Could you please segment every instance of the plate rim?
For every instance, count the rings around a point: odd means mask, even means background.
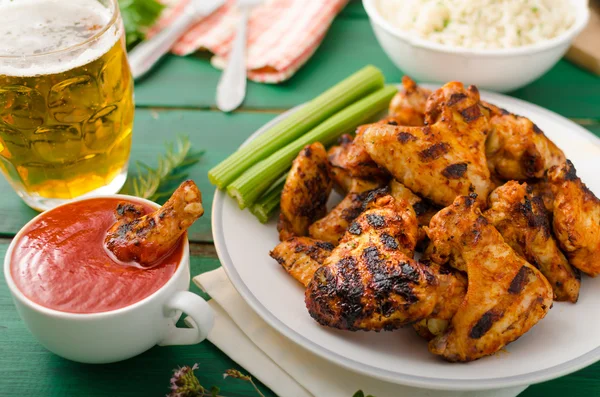
[[[454,379],[409,375],[379,368],[350,359],[319,345],[288,326],[280,320],[272,313],[254,296],[237,271],[229,253],[225,240],[222,215],[224,203],[228,196],[225,191],[216,189],[211,214],[211,226],[215,248],[223,268],[234,287],[254,311],[275,330],[293,342],[326,360],[349,370],[391,383],[427,389],[462,391],[486,390],[529,385],[539,383],[567,375],[586,367],[600,360],[600,347],[578,357],[549,368],[528,373],[497,378],[488,378],[472,380]],[[487,98],[513,101],[516,106],[540,113],[560,124],[569,126],[569,130],[586,137],[595,144],[600,145],[600,139],[583,127],[568,119],[554,112],[521,99],[482,90],[481,95]],[[305,105],[304,103],[282,113],[259,128],[244,141],[243,146]],[[425,88],[437,89],[440,85],[428,84],[420,84]]]

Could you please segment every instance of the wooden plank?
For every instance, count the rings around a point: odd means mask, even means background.
[[[560,397],[564,396],[575,397],[596,396],[600,395],[600,363],[596,363],[586,368],[567,376],[551,381],[536,385],[531,386],[518,396],[520,397]]]
[[[214,189],[207,180],[207,171],[234,151],[249,135],[272,118],[274,114],[248,113],[224,114],[220,112],[181,110],[158,111],[146,109],[137,109],[135,121],[130,165],[137,159],[155,166],[157,154],[164,153],[164,142],[174,141],[178,134],[189,135],[194,150],[204,149],[206,152],[199,163],[189,169],[190,178],[196,181],[202,191],[206,214],[191,228],[189,236],[192,241],[208,242],[213,241],[210,226],[210,212]],[[8,184],[4,178],[0,176],[0,192],[4,192],[0,201],[0,235],[12,236],[37,213],[25,205]],[[131,171],[135,172],[134,166]]]
[[[115,397],[160,396],[168,393],[169,381],[173,369],[185,365],[199,364],[200,368],[196,373],[204,387],[218,386],[223,390],[221,394],[228,396],[255,396],[253,388],[245,382],[229,378],[224,380],[222,375],[226,369],[235,368],[247,374],[247,372],[209,342],[188,346],[155,347],[140,356],[119,363],[107,365],[85,365],[63,359],[47,351],[31,336],[15,310],[4,278],[0,278],[0,349],[2,356],[0,363],[0,394],[7,397],[38,396],[98,396]],[[194,275],[217,268],[219,264],[218,260],[213,258],[191,257],[191,270]],[[272,392],[259,382],[259,387],[267,397],[276,397]],[[0,257],[4,256],[8,244],[0,244]],[[191,291],[199,292],[196,286],[192,284]]]
[[[399,82],[402,74],[391,62],[377,43],[368,20],[358,16],[361,4],[351,3],[348,10],[336,19],[319,49],[299,72],[288,81],[278,85],[259,84],[250,82],[244,109],[287,109],[310,99],[329,87],[367,64],[373,64],[382,70],[388,82]],[[180,57],[168,56],[161,67],[136,86],[136,101],[139,106],[150,106],[214,108],[216,84],[221,73],[210,65],[207,53],[200,56]],[[540,105],[568,117],[591,118],[600,119],[600,77],[591,74],[564,60],[537,81],[513,93],[517,97]]]
[[[339,17],[344,18],[360,18],[364,19],[368,18],[363,6],[361,0],[350,0],[349,2],[339,15]]]
[[[576,118],[589,118],[600,120],[600,78],[563,59],[553,68],[538,80],[525,87],[513,92],[512,95],[530,102],[534,103],[567,117]]]
[[[597,136],[600,137],[600,125],[599,123],[595,123],[595,124],[588,125],[584,125],[584,127],[591,131],[593,133]]]

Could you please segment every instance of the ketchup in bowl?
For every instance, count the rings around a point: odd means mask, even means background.
[[[104,240],[107,231],[115,222],[114,210],[123,198],[96,198],[68,204],[44,213],[21,233],[17,240],[12,254],[10,268],[11,274],[18,289],[29,299],[45,307],[59,311],[75,313],[94,313],[110,311],[131,305],[149,296],[162,287],[175,272],[183,254],[182,237],[173,250],[156,265],[150,268],[143,268],[116,262],[104,247]],[[143,206],[146,214],[156,210],[140,200],[131,202]]]

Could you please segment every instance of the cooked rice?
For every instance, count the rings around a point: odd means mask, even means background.
[[[557,37],[571,27],[575,21],[575,11],[569,0],[376,0],[376,6],[381,15],[394,26],[402,30],[413,33],[426,40],[455,47],[478,48],[507,48],[524,46]]]

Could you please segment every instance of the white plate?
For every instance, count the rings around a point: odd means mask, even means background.
[[[212,215],[212,229],[218,255],[231,281],[240,294],[261,317],[274,328],[293,341],[320,356],[351,370],[387,381],[417,387],[448,390],[481,390],[531,384],[563,376],[600,360],[600,277],[593,279],[584,276],[578,304],[555,303],[548,315],[529,332],[498,354],[465,364],[448,363],[428,352],[426,342],[416,335],[411,327],[392,332],[345,332],[319,326],[309,315],[304,304],[304,288],[287,274],[267,253],[279,243],[275,220],[263,226],[247,211],[240,211],[235,201],[221,191],[215,193]],[[482,92],[482,98],[510,111],[530,118],[559,146],[574,163],[581,178],[597,196],[600,192],[600,140],[583,128],[556,114],[532,104],[502,95]],[[255,133],[250,139],[264,131],[291,113],[287,112],[278,117]]]

